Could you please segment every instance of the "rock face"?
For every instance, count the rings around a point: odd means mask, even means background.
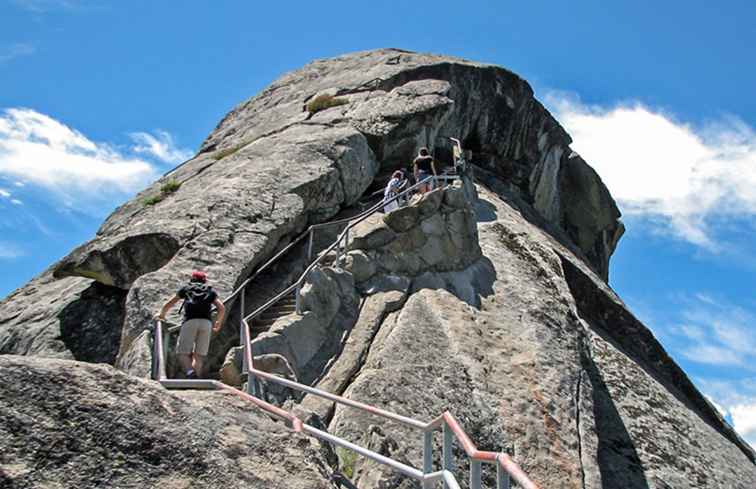
[[[481,185],[478,229],[483,257],[464,271],[422,274],[411,280],[408,297],[390,307],[380,292],[367,298],[375,302],[364,318],[374,336],[361,356],[341,354],[339,370],[350,374],[347,386],[325,379],[322,384],[349,397],[428,422],[447,409],[455,413],[480,449],[510,451],[542,487],[581,488],[753,487],[756,481],[753,450],[735,434],[668,356],[646,328],[637,321],[606,284],[561,242],[568,237],[548,234],[527,220],[538,216],[528,204],[505,192],[500,196]],[[301,405],[327,420],[330,431],[421,467],[422,455],[419,433],[348,408],[335,407],[307,396]],[[355,469],[355,483],[359,488],[419,487],[376,464],[359,461]],[[392,311],[376,316],[375,309]]]
[[[140,376],[149,372],[143,331],[150,326],[152,317],[195,267],[205,269],[222,297],[228,294],[281,245],[309,224],[324,221],[357,200],[376,177],[408,164],[421,145],[433,149],[441,166],[452,163],[448,136],[459,137],[472,152],[474,161],[507,181],[553,225],[567,233],[594,269],[606,279],[609,258],[622,232],[618,209],[596,174],[569,149],[570,138],[537,100],[526,82],[505,69],[454,58],[392,50],[377,50],[315,62],[284,76],[256,96],[231,111],[203,143],[198,154],[115,211],[90,242],[78,248],[52,268],[53,278],[82,277],[126,291],[122,330],[115,364]],[[33,292],[67,301],[73,296],[61,297],[59,283],[46,279],[13,296],[1,309],[35,309],[29,298]],[[305,110],[306,102],[321,94],[336,95],[347,103],[311,114]],[[9,330],[25,327],[17,318],[0,312],[0,341],[4,342]],[[58,337],[61,325],[46,313],[43,337]],[[27,353],[18,341],[4,351]],[[56,356],[68,349],[57,347]]]
[[[108,366],[96,366],[62,360],[46,360],[15,356],[0,356],[0,373],[3,383],[0,405],[0,486],[9,488],[44,487],[229,487],[323,489],[332,488],[326,449],[286,430],[282,425],[253,410],[248,403],[232,395],[213,392],[167,392],[155,383],[128,376]]]
[[[475,211],[464,198],[459,180],[454,186],[429,192],[410,205],[395,210],[383,216],[375,214],[356,226],[349,247],[345,268],[354,274],[356,283],[364,282],[376,274],[380,276],[390,275],[415,276],[423,272],[457,270],[464,269],[480,257],[480,248],[478,244]]]
[[[508,450],[541,487],[662,489],[695,487],[756,488],[756,457],[607,285],[609,259],[623,231],[617,207],[596,173],[569,146],[571,139],[536,99],[527,83],[506,69],[459,59],[394,50],[378,50],[318,61],[285,76],[229,113],[203,143],[198,154],[112,213],[95,237],[0,303],[0,352],[46,358],[0,357],[2,417],[0,421],[0,475],[22,487],[54,484],[127,486],[250,485],[254,487],[328,487],[329,472],[348,469],[359,489],[416,487],[412,482],[361,459],[354,462],[286,434],[282,427],[219,394],[171,394],[142,379],[150,371],[150,320],[194,268],[204,269],[223,298],[310,224],[355,211],[357,200],[381,187],[392,170],[407,166],[421,145],[432,149],[440,166],[452,162],[448,136],[459,138],[471,153],[479,200],[471,203],[471,185],[434,191],[389,214],[375,214],[353,229],[338,267],[315,268],[302,290],[303,314],[284,316],[252,341],[253,353],[282,375],[428,422],[446,409],[454,413],[481,450]],[[309,396],[278,391],[278,399],[338,435],[420,467],[421,435]],[[213,340],[213,358],[227,360],[223,379],[239,382],[239,350],[226,351],[238,331],[239,303],[233,301],[221,339]],[[319,111],[307,111],[307,102],[326,93],[343,102]],[[296,275],[306,263],[291,256],[282,275]],[[69,360],[115,364],[116,368],[78,363]]]

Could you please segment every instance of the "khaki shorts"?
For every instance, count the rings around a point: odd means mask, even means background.
[[[209,319],[192,319],[184,322],[181,327],[177,345],[176,352],[180,354],[190,354],[193,352],[200,356],[207,356],[212,328],[212,324]]]

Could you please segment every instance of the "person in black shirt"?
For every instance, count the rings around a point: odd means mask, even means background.
[[[206,284],[207,276],[203,271],[193,271],[190,283],[180,288],[176,295],[164,305],[158,317],[159,320],[164,320],[167,313],[179,300],[183,299],[184,320],[182,324],[176,350],[179,361],[186,374],[187,379],[201,377],[203,365],[208,352],[211,332],[218,332],[221,327],[225,312],[224,304],[218,297],[216,292],[210,286]],[[213,325],[211,314],[213,304],[218,309],[218,315]]]
[[[420,148],[418,156],[413,160],[413,171],[416,181],[419,182],[427,178],[431,175],[437,176],[434,159],[430,155],[427,148],[423,147]],[[433,185],[427,183],[418,187],[418,191],[422,194],[431,190]]]

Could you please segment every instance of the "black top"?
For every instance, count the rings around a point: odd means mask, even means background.
[[[432,173],[432,167],[431,163],[433,162],[433,157],[429,155],[425,156],[420,156],[416,157],[413,163],[417,166],[418,170],[423,171],[427,173]]]
[[[177,293],[178,297],[184,300],[183,308],[185,320],[196,319],[212,319],[211,312],[213,304],[217,297],[217,293],[209,285],[194,282],[181,287]]]

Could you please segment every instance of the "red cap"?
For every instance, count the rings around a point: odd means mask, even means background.
[[[204,282],[207,280],[207,275],[205,272],[201,271],[193,271],[191,277],[193,281],[197,281]]]

